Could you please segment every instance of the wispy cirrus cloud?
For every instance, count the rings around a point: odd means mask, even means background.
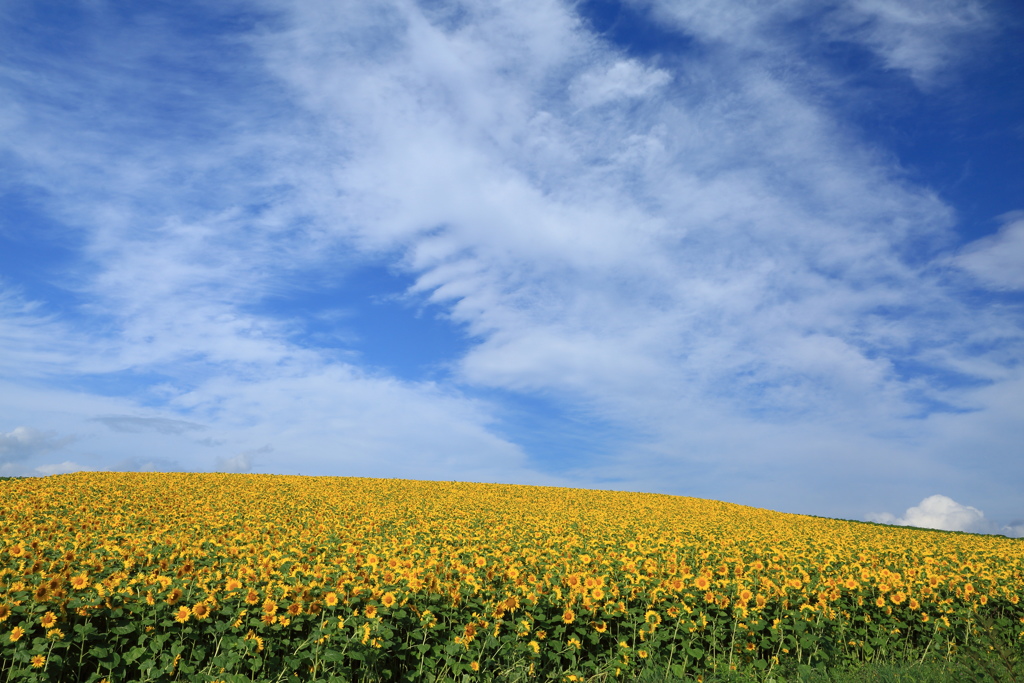
[[[965,246],[952,261],[954,265],[967,271],[986,287],[998,290],[1024,290],[1024,212],[1015,212],[1002,217],[1002,225],[997,233],[974,241]]]

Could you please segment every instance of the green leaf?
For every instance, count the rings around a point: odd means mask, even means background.
[[[127,663],[133,663],[146,653],[146,648],[137,646],[132,648],[125,655],[123,660]]]

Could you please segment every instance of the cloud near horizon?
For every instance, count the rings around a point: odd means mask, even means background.
[[[1015,293],[1019,220],[1003,206],[982,219],[1004,221],[998,233],[981,234],[929,178],[911,172],[873,120],[895,120],[889,98],[936,107],[999,35],[999,7],[962,1],[875,3],[624,2],[606,27],[591,7],[553,0],[288,4],[268,0],[131,9],[125,16],[93,3],[58,21],[25,0],[0,10],[9,59],[0,73],[0,160],[10,171],[12,217],[0,234],[17,254],[0,274],[0,413],[9,424],[76,436],[76,441],[26,460],[25,467],[168,468],[472,480],[633,489],[707,497],[796,512],[855,517],[940,489],[962,500],[989,500],[994,520],[1024,515],[1010,481],[1021,481],[1022,317]],[[66,52],[46,48],[56,34],[68,37]],[[617,35],[629,19],[645,30]],[[967,466],[964,453],[990,454]]]
[[[938,494],[927,497],[916,506],[908,508],[902,517],[898,517],[890,513],[875,513],[867,516],[867,520],[887,524],[986,534],[996,533],[1014,537],[1024,537],[1024,529],[1019,521],[1002,527],[986,519],[983,512],[975,507],[961,504],[948,497]]]

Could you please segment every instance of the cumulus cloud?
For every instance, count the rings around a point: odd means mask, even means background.
[[[878,523],[976,533],[1000,533],[1010,536],[1021,536],[1023,530],[1017,522],[1003,527],[987,519],[981,510],[972,506],[962,504],[946,496],[937,494],[926,498],[917,505],[907,509],[901,517],[890,513],[876,513],[868,515],[867,519]]]
[[[217,461],[217,471],[235,473],[249,472],[253,469],[254,457],[264,454],[272,453],[274,449],[268,446],[239,453],[233,456],[220,458]]]
[[[1004,216],[1002,226],[995,234],[979,239],[965,246],[953,260],[953,264],[969,272],[983,284],[993,289],[1004,290],[1024,290],[1024,211],[1017,211]]]
[[[7,433],[0,433],[0,462],[8,462],[27,459],[43,455],[59,449],[75,441],[77,437],[71,436],[60,437],[55,431],[42,431],[28,427],[20,426]]]

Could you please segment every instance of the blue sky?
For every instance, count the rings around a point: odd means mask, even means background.
[[[216,3],[11,0],[0,7],[0,474],[35,475],[95,469],[237,471],[502,482],[646,491],[704,497],[791,512],[1024,535],[1024,71],[1024,11],[1013,0],[849,0],[845,2],[701,0],[275,2],[231,0]]]

